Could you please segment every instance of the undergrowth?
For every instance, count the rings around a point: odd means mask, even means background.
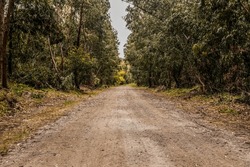
[[[195,103],[195,105],[200,106],[204,106],[208,107],[208,110],[213,110],[217,112],[218,114],[222,114],[232,116],[239,116],[239,114],[243,113],[247,113],[248,118],[250,114],[249,110],[250,106],[246,103],[242,103],[242,99],[246,97],[241,95],[243,94],[234,94],[226,92],[217,93],[211,94],[205,94],[200,91],[198,86],[191,88],[182,88],[164,89],[160,88],[162,87],[156,88],[146,88],[152,92],[159,93],[164,96],[169,98],[178,100],[179,101],[183,100],[190,104],[191,105]]]
[[[35,89],[26,85],[13,83],[10,83],[10,89],[0,89],[0,121],[1,125],[0,130],[0,155],[5,156],[8,152],[9,148],[14,144],[19,142],[27,138],[34,132],[39,128],[49,123],[54,121],[67,114],[68,110],[67,109],[90,96],[94,95],[102,91],[100,90],[93,91],[91,90],[86,91],[82,90],[74,90],[65,92],[52,89]]]

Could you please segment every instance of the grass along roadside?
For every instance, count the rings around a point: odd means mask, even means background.
[[[2,156],[6,155],[11,147],[15,144],[26,139],[30,136],[41,127],[45,125],[53,122],[62,117],[66,115],[70,112],[69,108],[90,96],[100,93],[102,90],[79,92],[74,91],[68,92],[64,92],[58,91],[51,89],[37,90],[32,88],[25,85],[16,84],[12,84],[10,90],[0,90],[0,155]]]
[[[244,136],[250,138],[249,134],[250,130],[250,105],[238,102],[241,97],[240,95],[235,95],[227,93],[222,93],[206,95],[202,94],[198,92],[196,87],[189,89],[179,89],[163,90],[156,88],[157,89],[145,88],[140,88],[162,97],[163,97],[176,103],[179,108],[189,113],[195,114],[197,119],[201,118],[212,124],[223,128],[232,130],[236,135],[240,136]]]

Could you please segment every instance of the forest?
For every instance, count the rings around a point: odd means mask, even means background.
[[[199,85],[200,90],[204,93],[229,92],[232,93],[246,92],[250,90],[250,2],[247,0],[156,0],[126,0],[130,5],[127,10],[129,14],[126,16],[127,26],[132,32],[126,45],[126,60],[131,64],[131,71],[137,84],[152,87],[156,87],[161,85],[167,88],[185,88]]]
[[[108,0],[0,0],[0,33],[1,81],[3,88],[8,88],[8,81],[12,82],[25,84],[37,88],[54,88],[62,90],[77,89],[82,85],[97,87],[103,85],[112,85],[116,83],[120,60],[118,50],[117,32],[112,28],[109,13],[110,4]]]
[[[151,87],[163,86],[167,89],[174,88],[185,88],[197,86],[204,93],[227,92],[233,93],[250,92],[250,56],[249,52],[250,40],[250,3],[246,0],[159,0],[122,0],[129,4],[126,19],[128,29],[132,32],[125,47],[125,56],[126,64],[119,59],[117,32],[112,27],[109,12],[110,5],[109,0],[0,0],[0,32],[1,84],[4,89],[8,87],[8,81],[25,84],[37,88],[54,88],[62,90],[79,89],[82,84],[93,87],[127,83],[132,81],[140,85]],[[131,81],[131,73],[133,78]]]

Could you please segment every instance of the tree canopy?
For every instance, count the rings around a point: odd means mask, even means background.
[[[9,11],[9,23],[3,21],[7,18],[6,12],[1,14],[0,20],[2,20],[0,27],[0,46],[7,49],[1,51],[1,58],[6,58],[6,64],[2,63],[1,75],[7,76],[12,81],[27,84],[39,88],[48,87],[52,87],[60,89],[65,89],[78,88],[82,85],[95,86],[115,84],[115,76],[119,70],[118,43],[116,31],[112,28],[109,13],[110,4],[108,0],[19,0],[13,2],[13,9]],[[2,0],[0,6],[4,10],[12,1]],[[7,29],[8,32],[6,46],[2,45],[4,38],[4,34]],[[2,84],[3,88],[8,86]],[[1,79],[6,81],[7,78]]]
[[[149,0],[145,1],[141,0],[125,0],[131,5],[127,8],[128,14],[126,17],[127,26],[132,32],[128,40],[126,47],[126,58],[131,65],[131,71],[135,80],[139,85],[154,86],[164,85],[168,88],[177,87],[190,87],[198,84],[204,92],[210,92],[227,91],[232,92],[249,91],[250,87],[250,56],[249,52],[250,36],[250,2],[245,0],[177,0]]]

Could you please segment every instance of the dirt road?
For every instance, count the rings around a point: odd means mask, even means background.
[[[117,87],[104,92],[72,108],[73,112],[54,123],[43,128],[35,135],[30,139],[24,143],[20,144],[7,156],[0,160],[0,166],[5,167],[193,167],[197,166],[212,167],[250,167],[250,148],[249,141],[243,138],[235,136],[234,133],[216,128],[203,121],[197,119],[176,108],[174,103],[141,90],[129,87]]]

